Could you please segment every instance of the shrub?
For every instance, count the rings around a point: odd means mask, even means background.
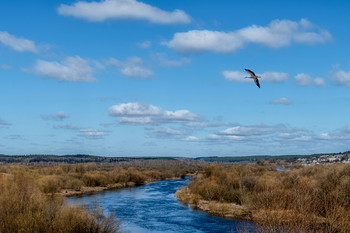
[[[118,227],[113,218],[106,218],[101,215],[97,216],[89,213],[85,210],[80,208],[67,206],[63,203],[62,199],[52,196],[50,198],[39,191],[39,189],[32,180],[29,179],[22,173],[4,178],[0,178],[0,232],[43,232],[60,233],[64,232],[68,233],[78,232],[82,233],[87,232],[103,233],[118,232]]]
[[[61,179],[55,176],[45,176],[38,181],[41,191],[45,193],[51,193],[51,194],[59,192],[62,188],[63,187],[63,183]]]

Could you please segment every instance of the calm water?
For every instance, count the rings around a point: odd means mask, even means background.
[[[190,233],[209,232],[236,232],[243,229],[247,232],[253,232],[254,226],[251,222],[219,218],[211,216],[201,211],[194,210],[188,206],[183,205],[173,196],[178,188],[184,186],[188,180],[182,179],[176,180],[168,180],[151,183],[142,186],[111,191],[103,191],[91,196],[73,197],[68,198],[68,201],[73,204],[82,203],[89,205],[90,204],[96,202],[104,209],[106,214],[114,213],[121,222],[122,232],[141,233],[173,233],[186,232]]]

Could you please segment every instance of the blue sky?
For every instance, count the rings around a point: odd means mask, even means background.
[[[56,1],[0,1],[0,154],[70,154],[83,153],[108,156],[204,156],[304,154],[327,152],[337,152],[349,150],[350,134],[350,68],[349,45],[350,30],[346,24],[350,19],[348,12],[350,5],[347,1],[259,1],[156,0]],[[260,89],[250,80],[246,79],[245,67],[260,75]]]

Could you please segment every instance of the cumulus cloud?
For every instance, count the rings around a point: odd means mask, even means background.
[[[282,72],[265,72],[260,76],[262,77],[264,81],[272,82],[276,83],[281,82],[285,82],[289,77],[290,76],[286,73]]]
[[[109,111],[109,115],[114,117],[118,117],[118,122],[122,123],[131,124],[156,124],[179,123],[185,123],[193,121],[197,121],[200,120],[200,116],[191,112],[187,110],[180,110],[172,111],[164,110],[161,108],[156,106],[143,103],[134,102],[132,103],[125,103],[117,105],[111,106],[108,111]]]
[[[311,81],[312,81],[311,76],[308,75],[303,73],[299,73],[301,74],[297,74],[294,78],[295,83],[300,86],[305,86],[310,85]]]
[[[225,70],[227,71],[223,71],[222,74],[226,80],[230,81],[239,82],[252,82],[252,80],[250,79],[244,78],[249,76],[248,74],[241,71],[231,71]]]
[[[238,125],[225,129],[219,131],[214,133],[207,136],[207,140],[221,142],[228,142],[235,141],[243,143],[252,143],[257,144],[261,143],[277,141],[283,143],[289,140],[294,141],[311,140],[313,135],[307,130],[300,128],[291,128],[284,125],[269,125],[261,124],[259,125]]]
[[[293,43],[310,44],[324,43],[332,38],[331,37],[330,33],[305,19],[301,19],[300,21],[282,20],[272,20],[268,26],[260,26],[254,25],[240,29],[235,31],[227,32],[204,30],[193,30],[186,32],[182,32],[176,33],[170,41],[162,43],[172,49],[184,54],[211,52],[222,53],[233,53],[249,44],[258,44],[272,48],[279,48],[288,46]]]
[[[78,136],[80,136],[89,139],[101,139],[107,136],[107,131],[98,129],[85,128],[80,126],[68,124],[64,124],[66,125],[56,125],[55,128],[58,129],[64,129],[76,131],[78,132]]]
[[[294,77],[294,81],[296,85],[303,86],[308,86],[313,85],[319,87],[323,87],[325,86],[325,82],[324,79],[319,77],[314,79],[309,75],[304,73],[299,73]]]
[[[324,79],[319,77],[318,77],[313,80],[313,84],[318,87],[324,87],[326,84]]]
[[[233,71],[225,70],[227,71],[223,71],[222,74],[224,76],[225,80],[237,82],[253,82],[253,80],[249,78],[244,78],[250,76],[248,73],[240,71]],[[264,81],[277,83],[280,82],[285,82],[289,77],[290,76],[286,73],[282,72],[265,72],[261,74],[256,74],[259,76],[261,76],[260,80],[266,82]]]
[[[28,52],[37,53],[38,51],[38,49],[34,42],[30,40],[22,38],[19,38],[4,31],[0,31],[0,42],[4,45],[9,47],[16,51],[21,52]]]
[[[279,105],[288,105],[292,104],[292,101],[284,97],[274,100],[270,101],[270,104]]]
[[[152,70],[143,66],[144,61],[141,58],[137,57],[131,57],[133,58],[129,58],[125,61],[121,61],[113,58],[111,58],[105,62],[106,65],[111,66],[116,66],[123,75],[134,78],[148,79],[152,77],[153,77],[154,74]]]
[[[46,77],[51,79],[55,79],[60,81],[75,82],[93,82],[97,80],[92,76],[93,70],[88,61],[78,56],[74,57],[67,57],[61,62],[49,61],[41,60],[37,60],[34,68],[34,72],[38,74]]]
[[[81,1],[77,2],[72,5],[61,4],[57,10],[60,15],[71,16],[82,19],[94,22],[102,22],[109,19],[118,20],[144,20],[148,21],[152,23],[163,24],[174,24],[181,23],[185,24],[190,23],[191,20],[189,15],[187,15],[184,11],[180,10],[175,10],[171,12],[165,11],[158,8],[142,2],[134,0],[103,0],[98,2],[94,1],[90,2]]]
[[[63,121],[65,119],[69,117],[70,116],[66,113],[62,111],[57,112],[56,114],[44,115],[40,116],[43,118],[41,119],[48,120],[59,121]]]
[[[350,87],[350,71],[338,70],[333,70],[331,73],[331,80],[336,84],[341,86],[345,86]]]

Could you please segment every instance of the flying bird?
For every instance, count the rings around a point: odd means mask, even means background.
[[[254,75],[256,74],[252,71],[248,69],[246,69],[244,70],[250,74],[250,77],[246,77],[244,78],[249,78],[254,79],[255,84],[260,88],[260,84],[259,83],[258,78],[260,78],[260,76]]]

